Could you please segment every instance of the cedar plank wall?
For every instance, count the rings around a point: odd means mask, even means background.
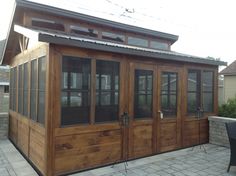
[[[187,72],[189,68],[215,70],[215,77],[217,80],[217,67],[211,66],[172,62],[166,62],[159,60],[155,61],[147,58],[141,58],[94,51],[81,49],[72,47],[68,47],[51,45],[50,49],[50,53],[53,53],[50,58],[53,63],[51,74],[53,78],[51,92],[53,98],[51,104],[53,107],[50,119],[53,119],[52,131],[53,135],[52,140],[53,147],[51,157],[52,166],[53,170],[51,171],[53,175],[58,175],[68,173],[74,171],[82,170],[110,163],[123,158],[120,155],[124,156],[123,149],[119,147],[122,145],[122,136],[123,132],[120,128],[118,124],[108,124],[98,125],[82,126],[78,125],[73,127],[60,127],[60,82],[61,56],[62,54],[81,57],[114,60],[114,58],[119,58],[123,64],[123,60],[135,61],[142,63],[157,64],[157,70],[159,65],[175,68],[178,67],[183,78],[181,82],[181,92],[180,121],[180,125],[177,127],[175,123],[165,123],[163,122],[160,136],[157,140],[157,147],[152,154],[168,151],[195,145],[198,144],[198,121],[188,117],[186,111],[187,101],[186,97],[187,83]],[[211,114],[205,114],[205,118],[201,120],[200,125],[201,132],[200,133],[201,143],[205,143],[208,142],[208,122],[206,117]],[[121,97],[122,100],[119,104],[125,103],[121,106],[125,106],[128,101]],[[124,89],[121,89],[121,96],[126,94]],[[215,114],[217,111],[217,104],[214,105]],[[123,65],[123,69],[128,67]],[[217,93],[215,89],[215,98]],[[124,73],[128,73],[127,69]],[[160,140],[163,145],[160,145]],[[182,128],[178,130],[175,128]],[[217,84],[215,79],[215,85]],[[122,64],[120,68],[122,69]]]
[[[26,157],[38,168],[41,173],[45,174],[46,157],[46,153],[45,128],[41,125],[18,113],[11,110],[9,112],[9,137],[13,143],[17,146],[20,151],[23,152]],[[36,47],[28,51],[25,51],[22,53],[13,58],[10,62],[11,67],[16,67],[14,66],[20,65],[38,57],[47,55],[48,46],[47,44],[43,44]],[[28,112],[30,109],[30,98],[28,101]],[[18,102],[16,97],[16,109],[18,109]],[[29,72],[30,74],[30,70],[29,68]],[[29,76],[29,80],[30,82],[30,78]]]

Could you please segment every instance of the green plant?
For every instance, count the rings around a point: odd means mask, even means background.
[[[219,107],[219,111],[218,115],[221,116],[225,117],[236,118],[236,97],[233,98],[228,100],[227,103],[224,104]]]

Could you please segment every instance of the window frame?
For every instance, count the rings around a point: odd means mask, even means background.
[[[197,68],[191,67],[189,68],[187,68],[187,78],[186,97],[186,115],[190,118],[196,118],[197,116],[197,111],[195,112],[189,112],[188,109],[188,75],[189,71],[194,71],[199,72],[199,80],[200,84],[197,88],[198,92],[197,99],[197,105],[199,105],[200,109],[203,110],[203,114],[208,114],[206,115],[202,115],[201,119],[203,118],[207,118],[206,116],[209,114],[213,114],[215,111],[215,105],[214,101],[215,97],[215,85],[216,73],[215,69],[209,68],[203,68],[195,67]],[[203,73],[205,72],[212,72],[212,77],[213,75],[212,82],[212,111],[210,112],[204,111],[203,107],[204,99],[203,82]]]

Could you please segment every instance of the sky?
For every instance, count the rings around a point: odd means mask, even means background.
[[[169,33],[174,34],[179,36],[179,40],[174,44],[172,46],[172,50],[175,51],[202,57],[209,57],[219,58],[223,61],[230,63],[236,60],[236,49],[235,45],[236,37],[236,25],[235,21],[236,13],[236,4],[235,0],[172,0],[93,0],[31,0],[34,1],[39,2],[87,14],[120,22]],[[14,0],[6,0],[1,1],[0,10],[0,39],[5,39],[8,28]]]

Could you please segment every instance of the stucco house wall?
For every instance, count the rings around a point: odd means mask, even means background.
[[[236,95],[236,75],[228,75],[230,76],[225,75],[224,78],[224,100],[226,103],[228,99],[231,98],[235,97]]]

